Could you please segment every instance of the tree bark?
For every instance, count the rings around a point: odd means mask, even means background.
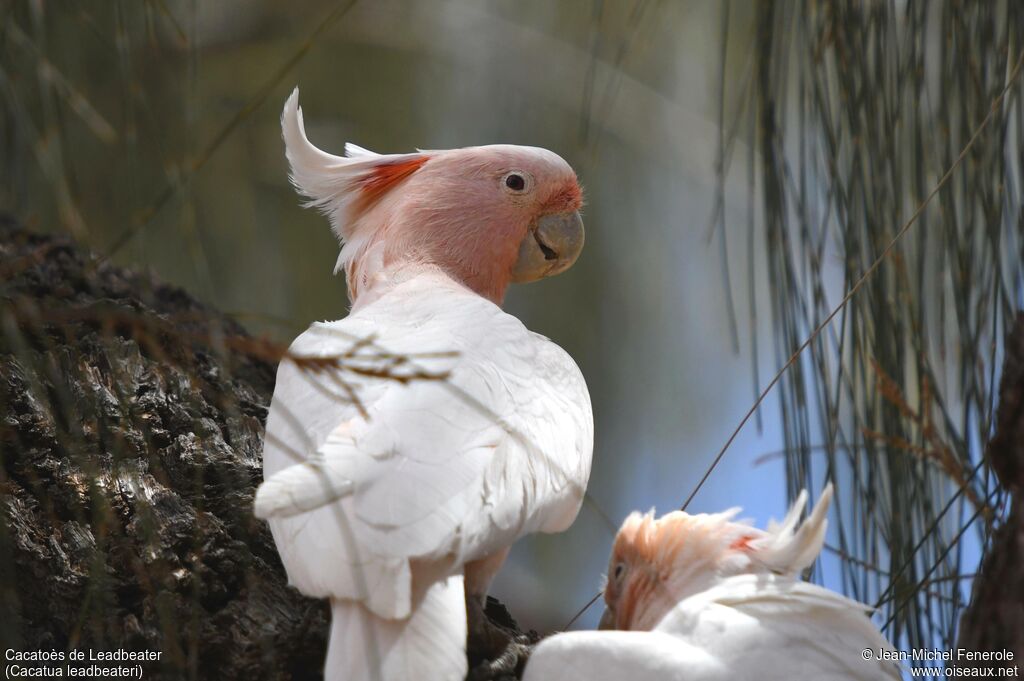
[[[1024,313],[1020,313],[1006,343],[995,432],[987,447],[986,455],[1001,484],[1009,496],[1009,510],[994,533],[973,586],[971,602],[961,618],[958,647],[981,652],[1011,651],[1018,665],[1024,657],[1024,501],[1021,496],[1024,485]],[[965,664],[965,666],[992,667],[992,662],[980,661]]]
[[[320,679],[329,615],[324,602],[306,598],[289,587],[267,526],[252,516],[253,492],[260,481],[263,426],[272,392],[279,348],[251,337],[235,321],[152,277],[116,268],[78,250],[67,239],[29,234],[0,216],[0,642],[0,650],[63,653],[63,661],[28,661],[24,665],[89,666],[67,659],[71,651],[159,651],[161,660],[140,662],[145,679]],[[495,623],[520,632],[496,602],[489,610]],[[489,661],[470,650],[470,659],[480,667]],[[100,666],[125,666],[119,662],[100,662]]]
[[[89,258],[64,239],[31,235],[7,223],[0,238],[2,333],[0,337],[0,453],[2,457],[0,555],[0,633],[5,647],[17,650],[159,650],[161,661],[142,663],[146,678],[297,679],[319,678],[328,616],[324,605],[289,588],[268,530],[250,514],[254,489],[261,479],[262,428],[274,382],[274,364],[217,347],[219,337],[246,335],[235,322],[194,300],[183,291]]]

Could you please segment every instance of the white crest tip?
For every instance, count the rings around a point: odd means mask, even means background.
[[[367,157],[371,157],[380,156],[377,153],[350,142],[345,144],[345,155],[350,158]]]

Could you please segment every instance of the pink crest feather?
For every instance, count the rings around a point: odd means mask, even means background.
[[[427,162],[428,157],[423,155],[409,157],[405,156],[395,161],[381,163],[375,166],[367,173],[358,180],[360,191],[359,197],[354,206],[354,213],[358,215],[364,212],[375,204],[389,191],[407,178]]]

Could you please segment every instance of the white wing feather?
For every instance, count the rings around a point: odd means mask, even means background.
[[[723,664],[699,648],[690,645],[674,636],[657,632],[609,631],[579,631],[554,635],[542,641],[531,654],[522,681],[702,681],[706,679],[731,679]]]
[[[380,617],[405,618],[416,596],[409,565],[435,564],[441,577],[461,571],[461,565],[508,545],[527,532],[565,530],[577,514],[589,474],[593,425],[585,384],[575,364],[558,346],[526,329],[518,320],[438,273],[425,273],[409,279],[340,322],[314,325],[292,345],[294,355],[328,357],[350,353],[358,338],[374,338],[345,361],[373,370],[389,366],[381,351],[400,356],[432,355],[411,362],[426,373],[447,374],[446,380],[413,380],[405,383],[339,371],[313,372],[283,361],[268,419],[264,466],[266,482],[257,499],[257,511],[268,517],[291,582],[308,595],[361,601]],[[412,365],[400,363],[393,368],[398,374]],[[354,392],[363,410],[351,400]]]
[[[336,501],[353,491],[354,484],[344,470],[339,471],[330,465],[325,465],[326,461],[311,461],[289,467],[275,475],[260,486],[254,502],[254,513],[258,518],[267,519],[274,517],[288,517],[315,509]]]
[[[702,647],[717,658],[734,664],[735,678],[784,679],[844,679],[856,681],[874,681],[899,678],[895,665],[863,660],[861,654],[864,649],[892,648],[868,618],[870,609],[864,605],[816,585],[783,576],[764,574],[732,576],[706,591],[680,602],[654,630],[678,636],[692,645]]]
[[[862,650],[892,649],[867,617],[868,607],[820,587],[779,575],[742,575],[725,579],[716,586],[680,602],[651,632],[573,632],[549,637],[537,648],[527,666],[524,681],[567,679],[651,681],[661,679],[687,681],[897,681],[900,677],[895,664],[862,659]]]

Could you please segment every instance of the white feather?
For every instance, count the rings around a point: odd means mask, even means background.
[[[681,601],[651,632],[572,632],[547,638],[533,653],[524,674],[524,681],[545,681],[552,679],[615,681],[626,678],[632,681],[896,681],[901,677],[893,663],[863,660],[861,651],[892,647],[871,624],[866,606],[819,587],[782,576],[761,574],[729,577],[712,588]]]
[[[524,673],[524,681],[619,681],[625,679],[632,681],[701,681],[705,679],[731,678],[724,674],[709,677],[723,664],[698,647],[692,646],[677,637],[657,632],[615,631],[575,631],[555,635],[546,639],[532,652]]]
[[[393,287],[341,321],[314,325],[292,343],[291,355],[322,358],[344,356],[346,364],[366,371],[307,371],[291,361],[281,362],[268,418],[264,454],[265,489],[258,491],[259,513],[270,516],[270,525],[291,583],[307,594],[359,605],[379,628],[417,617],[417,605],[434,583],[462,573],[462,565],[504,548],[526,533],[563,531],[579,511],[590,470],[593,428],[589,397],[579,369],[564,351],[488,301],[451,280],[437,269],[423,267],[393,274]],[[395,381],[371,376],[385,369],[443,375],[445,380]],[[411,357],[409,363],[393,366],[384,354]]]
[[[807,501],[807,490],[802,491],[781,523],[770,522],[766,535],[751,542],[751,558],[757,563],[774,572],[782,574],[791,574],[802,571],[814,563],[823,548],[827,526],[827,516],[833,493],[833,487],[830,482],[823,491],[815,507],[805,521],[800,524],[800,517]]]
[[[345,146],[346,156],[338,156],[322,151],[311,143],[306,134],[302,110],[298,103],[299,91],[297,87],[285,102],[281,118],[282,133],[291,170],[290,177],[297,190],[308,199],[305,206],[317,208],[328,217],[335,233],[341,242],[351,245],[360,240],[360,222],[353,209],[359,198],[362,184],[380,165],[397,163],[422,157],[419,153],[381,155],[350,143]],[[339,259],[335,272],[343,268],[346,262],[357,249],[346,247]]]
[[[292,466],[278,473],[261,485],[254,501],[254,513],[258,518],[287,517],[313,510],[336,501],[353,491],[353,481],[341,475],[335,475],[335,471],[316,460]]]
[[[434,584],[429,588],[411,616],[400,620],[383,619],[375,615],[360,603],[351,601],[332,601],[332,618],[325,672],[325,681],[401,681],[428,677],[433,681],[462,681],[467,671],[465,644],[467,632],[463,577],[455,576]]]
[[[381,155],[350,142],[345,144],[345,155],[350,158],[363,157],[377,157]]]

